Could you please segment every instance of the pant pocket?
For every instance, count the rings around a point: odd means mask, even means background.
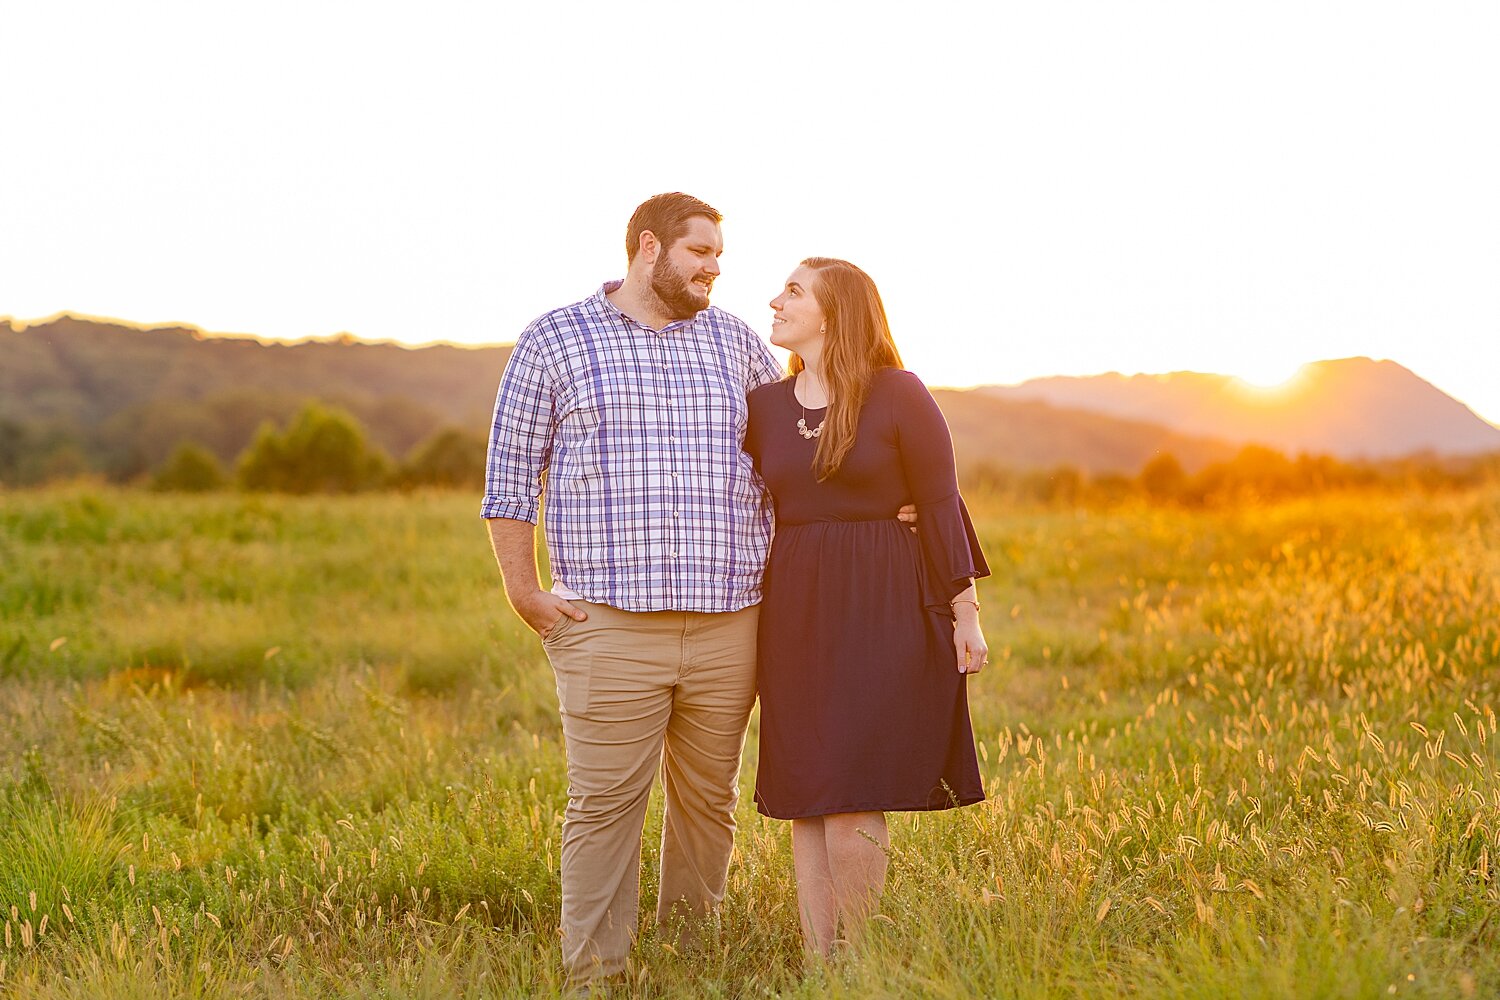
[[[563,714],[580,715],[588,712],[592,658],[582,642],[570,641],[569,635],[549,636],[549,640],[543,645],[553,669],[560,710]],[[564,618],[569,623],[572,619]]]
[[[560,614],[558,619],[552,624],[541,638],[543,644],[556,641],[576,622],[569,614]]]

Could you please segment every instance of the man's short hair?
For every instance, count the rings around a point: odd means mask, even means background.
[[[664,249],[670,249],[685,233],[690,219],[697,216],[705,217],[717,224],[723,219],[720,212],[701,200],[680,192],[657,194],[638,206],[630,219],[627,229],[627,260],[632,263],[637,253],[641,234],[648,230],[654,234]]]

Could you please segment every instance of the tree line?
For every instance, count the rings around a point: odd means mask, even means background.
[[[1172,453],[1158,453],[1133,476],[1116,473],[1091,474],[1067,464],[1045,469],[1017,470],[984,462],[971,463],[959,476],[965,488],[1010,500],[1064,506],[1101,506],[1139,500],[1156,505],[1195,508],[1256,504],[1341,492],[1451,492],[1500,483],[1500,453],[1455,458],[1428,454],[1382,461],[1344,461],[1328,455],[1301,454],[1291,457],[1266,446],[1247,445],[1229,460],[1210,463],[1191,473]]]
[[[486,446],[484,435],[455,426],[442,427],[415,443],[399,461],[372,440],[363,423],[345,409],[319,402],[307,402],[282,424],[266,419],[233,461],[225,462],[216,449],[192,437],[182,438],[154,468],[132,463],[123,470],[102,470],[107,479],[166,491],[197,492],[234,488],[287,493],[350,493],[377,489],[427,487],[479,489],[482,484]],[[0,420],[0,485],[32,485],[101,473],[76,439],[48,428]]]
[[[136,462],[106,475],[109,479],[165,491],[191,492],[232,489],[300,494],[419,488],[482,489],[487,441],[481,432],[450,424],[425,435],[398,460],[373,440],[364,423],[349,410],[324,402],[308,401],[281,422],[264,418],[246,446],[230,461],[223,460],[223,442],[183,438],[150,468]],[[1172,453],[1160,452],[1134,474],[1090,473],[1067,463],[1044,469],[1018,469],[982,460],[960,469],[964,489],[1013,501],[1060,505],[1102,505],[1130,501],[1191,507],[1267,502],[1339,491],[1457,490],[1500,481],[1500,453],[1469,458],[1422,456],[1382,462],[1349,462],[1325,455],[1287,456],[1271,448],[1251,444],[1230,458],[1190,472]],[[0,419],[0,486],[28,485],[100,474],[72,437]]]

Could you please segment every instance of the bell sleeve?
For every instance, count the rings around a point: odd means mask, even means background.
[[[893,411],[898,449],[910,496],[918,511],[916,533],[921,555],[921,585],[923,604],[928,610],[952,618],[951,601],[975,579],[990,575],[974,526],[958,488],[954,455],[949,427],[931,394],[916,376],[900,370]]]

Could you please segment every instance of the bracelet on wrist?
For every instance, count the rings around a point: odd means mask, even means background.
[[[959,604],[971,604],[975,609],[976,613],[978,613],[980,609],[980,603],[974,600],[958,599],[950,602],[950,607],[953,607]]]

